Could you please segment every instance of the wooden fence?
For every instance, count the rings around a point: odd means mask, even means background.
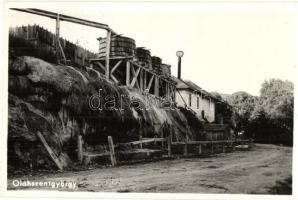
[[[250,139],[244,140],[229,140],[207,141],[192,141],[176,142],[172,142],[171,136],[164,138],[140,138],[140,140],[126,143],[122,143],[114,144],[111,136],[108,136],[109,151],[100,155],[103,156],[109,156],[111,161],[112,166],[116,166],[118,164],[118,160],[116,156],[117,152],[116,152],[115,148],[122,145],[126,145],[138,147],[141,149],[143,148],[143,144],[153,143],[157,143],[157,142],[161,143],[160,148],[167,153],[167,157],[171,157],[178,153],[173,153],[172,147],[177,147],[181,149],[183,156],[187,156],[196,154],[197,155],[202,155],[207,153],[210,154],[215,153],[219,153],[219,151],[214,151],[214,148],[220,149],[220,152],[227,153],[226,148],[230,148],[235,151],[235,146],[241,144],[250,144],[254,141]],[[198,151],[189,153],[189,146],[198,146]],[[163,143],[167,143],[166,147]],[[87,165],[89,161],[86,163]]]
[[[9,30],[9,35],[12,36],[19,38],[22,38],[28,41],[29,41],[36,46],[42,46],[46,45],[48,50],[55,52],[55,34],[52,33],[40,26],[36,25],[27,25],[29,26],[11,27]],[[60,42],[62,47],[65,54],[66,59],[70,61],[72,64],[76,64],[81,66],[85,65],[88,59],[96,58],[96,54],[90,51],[86,50],[86,49],[67,40],[62,38],[60,38]]]

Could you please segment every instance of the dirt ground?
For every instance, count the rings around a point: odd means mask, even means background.
[[[57,173],[53,174],[16,177],[8,179],[8,189],[51,189],[50,187],[46,188],[36,187],[14,187],[12,183],[15,180],[46,181],[73,181],[77,184],[75,189],[59,189],[69,191],[86,191],[125,192],[179,192],[202,193],[232,193],[236,194],[243,193],[263,194],[278,193],[284,193],[285,190],[281,189],[279,185],[284,185],[287,189],[285,193],[291,192],[292,158],[292,148],[273,145],[258,144],[251,151],[236,151],[228,153],[217,154],[206,158],[183,158],[170,160],[166,160],[141,164],[127,165],[111,168],[105,168],[82,171]]]

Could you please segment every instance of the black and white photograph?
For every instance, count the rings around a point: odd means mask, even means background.
[[[273,3],[175,2],[38,2],[6,3],[2,35],[6,38],[2,73],[5,92],[1,99],[5,111],[1,127],[1,152],[5,156],[1,163],[1,171],[6,171],[0,182],[6,182],[4,190],[13,194],[23,191],[64,194],[115,194],[119,197],[136,193],[141,194],[137,199],[145,198],[147,194],[194,195],[194,200],[204,194],[217,195],[215,199],[229,199],[227,195],[241,195],[242,199],[252,199],[260,194],[264,198],[294,199],[294,147],[294,83],[297,78],[297,6],[295,2]]]

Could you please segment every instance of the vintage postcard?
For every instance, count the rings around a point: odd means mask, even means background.
[[[116,199],[295,199],[294,170],[296,161],[294,157],[294,83],[297,78],[297,8],[296,2],[212,2],[100,2],[57,2],[17,2],[4,3],[4,25],[2,30],[4,51],[1,76],[2,103],[1,134],[1,194],[7,197],[96,197]]]

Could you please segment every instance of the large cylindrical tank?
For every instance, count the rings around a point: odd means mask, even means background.
[[[152,64],[151,55],[150,51],[142,47],[138,47],[136,50],[136,58],[139,64],[150,69],[152,69]]]
[[[134,40],[130,38],[118,35],[111,37],[110,48],[110,57],[131,57],[135,56],[136,46],[135,44],[135,40]],[[106,56],[106,49],[107,39],[105,38],[98,38],[99,42],[99,52],[98,57],[101,58]]]
[[[152,56],[151,59],[152,57],[152,67],[154,71],[158,74],[162,74],[162,67],[161,69],[162,60],[161,58],[156,56]]]
[[[161,63],[163,64],[161,64],[162,74],[166,76],[171,76],[171,65]]]

